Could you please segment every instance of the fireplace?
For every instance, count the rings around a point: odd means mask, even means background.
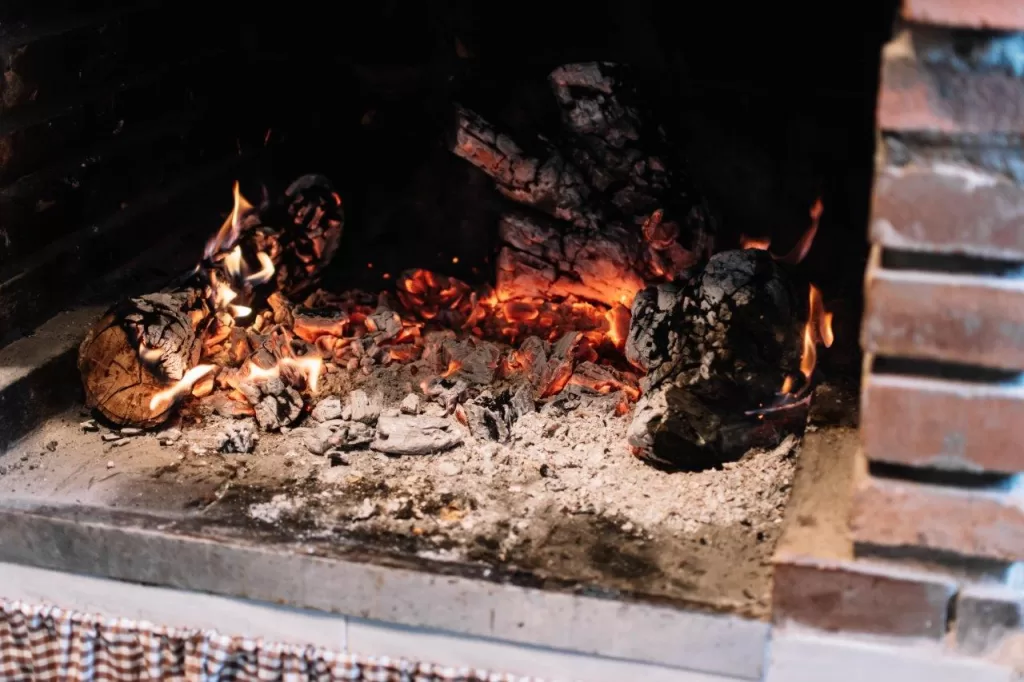
[[[2,181],[4,262],[0,297],[6,342],[2,466],[5,494],[42,506],[77,505],[174,520],[186,532],[490,580],[768,617],[774,545],[780,533],[804,430],[856,425],[862,283],[869,253],[863,234],[872,177],[877,55],[889,32],[892,7],[865,7],[849,20],[864,30],[798,35],[786,16],[749,17],[744,29],[722,10],[702,8],[681,28],[658,2],[522,9],[497,26],[468,3],[427,3],[412,10],[381,2],[364,21],[296,12],[258,18],[240,8],[220,24],[157,3],[127,13],[100,5],[50,24],[25,5],[6,18]],[[187,40],[170,63],[149,32],[173,17]]]

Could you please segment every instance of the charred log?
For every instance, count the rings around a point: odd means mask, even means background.
[[[285,220],[269,202],[257,210],[235,191],[235,206],[230,216],[205,249],[202,264],[176,291],[145,296],[116,305],[90,330],[79,351],[79,365],[88,404],[115,423],[150,427],[166,421],[175,402],[190,391],[191,385],[176,387],[203,358],[218,366],[237,367],[266,342],[278,343],[277,337],[263,329],[274,321],[292,325],[292,312],[279,291],[300,291],[314,284],[336,249],[342,227],[340,199],[322,176],[302,176],[285,192]],[[296,420],[303,404],[298,391],[287,382],[279,391],[273,381],[268,394],[259,386],[250,387],[250,400],[259,418],[261,407],[267,414],[260,425],[286,425]],[[274,360],[296,359],[312,349],[280,348],[266,349]],[[320,320],[305,320],[303,330],[313,335]],[[265,398],[275,398],[273,410]]]
[[[504,245],[498,256],[496,280],[499,296],[514,294],[521,297],[562,298],[573,296],[610,305],[627,301],[644,286],[644,279],[638,274],[645,269],[639,240],[622,227],[609,226],[599,231],[562,231],[557,224],[520,213],[504,215],[499,226],[499,239]]]
[[[176,293],[159,293],[128,300],[113,308],[91,328],[80,347],[78,365],[82,377],[87,407],[96,409],[114,424],[151,427],[164,422],[169,416],[176,396],[154,400],[184,378],[199,362],[202,346],[197,328],[206,314],[200,295],[195,290]]]
[[[740,455],[750,447],[774,445],[792,424],[800,424],[798,408],[761,415],[745,414],[780,402],[783,382],[800,371],[803,325],[807,312],[793,282],[766,251],[745,250],[717,253],[700,273],[683,286],[663,285],[645,290],[634,301],[631,329],[625,346],[628,359],[648,372],[642,383],[645,394],[638,404],[628,440],[638,456],[659,463],[687,469],[713,466]]]
[[[593,300],[611,304],[606,286],[588,286],[591,280],[608,281],[608,274],[586,272],[585,257],[576,264],[577,254],[591,254],[595,264],[604,262],[604,270],[617,269],[616,278],[633,285],[630,295],[640,288],[634,284],[671,279],[712,252],[714,226],[706,206],[677,169],[662,128],[650,117],[625,69],[609,64],[587,63],[559,67],[549,79],[564,116],[557,146],[545,140],[535,141],[533,154],[476,113],[459,107],[456,113],[452,152],[477,166],[494,179],[497,190],[513,200],[566,223],[561,229],[546,225],[542,219],[513,214],[502,219],[502,242],[523,253],[503,249],[498,281],[519,279],[539,293],[557,283]]]

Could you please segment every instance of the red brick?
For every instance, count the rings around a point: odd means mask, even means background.
[[[878,127],[886,131],[928,131],[946,133],[1019,133],[1024,131],[1024,80],[998,71],[968,71],[931,66],[920,63],[914,53],[910,31],[904,30],[883,51],[881,83],[877,113]]]
[[[946,634],[948,606],[956,591],[957,583],[951,578],[922,571],[892,567],[861,560],[836,560],[824,561],[807,558],[796,557],[776,562],[774,570],[773,607],[773,621],[777,624],[792,622],[831,631],[847,631],[938,639]]]
[[[999,174],[966,162],[916,159],[905,165],[886,164],[877,174],[873,194],[871,240],[892,248],[970,254],[983,257],[1024,260],[1024,187]],[[1022,161],[1020,151],[1007,149],[1003,153]]]
[[[864,475],[854,491],[850,527],[854,541],[884,547],[915,547],[1001,561],[1024,561],[1024,513],[1018,493],[959,488],[880,478]],[[893,428],[899,428],[898,416]]]
[[[866,297],[861,339],[864,351],[881,355],[948,361],[999,369],[1024,370],[1024,281],[992,276],[971,276],[924,272],[887,270],[870,264],[866,279]]]
[[[864,453],[868,459],[913,466],[957,470],[990,471],[1011,473],[1024,470],[1024,392],[1022,388],[893,375],[869,375],[864,383],[860,413],[861,437]]]
[[[906,19],[915,22],[981,29],[986,28],[1013,30],[1024,30],[1024,4],[1017,0],[904,0],[902,4],[902,16]]]

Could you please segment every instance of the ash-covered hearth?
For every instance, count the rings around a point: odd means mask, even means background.
[[[563,66],[549,77],[563,113],[565,149],[537,140],[542,156],[534,157],[472,112],[458,110],[453,150],[495,178],[497,189],[523,207],[501,216],[494,282],[473,286],[443,273],[409,269],[382,292],[330,291],[315,287],[341,242],[344,220],[342,199],[326,177],[301,176],[277,199],[266,197],[257,208],[235,187],[233,211],[208,243],[196,271],[173,289],[126,301],[110,310],[85,338],[78,358],[87,400],[111,424],[155,428],[183,409],[185,420],[200,421],[209,414],[254,419],[260,431],[278,432],[313,421],[323,423],[304,439],[311,451],[344,460],[343,452],[365,448],[393,455],[429,455],[459,446],[467,436],[507,444],[517,422],[541,409],[568,412],[583,401],[609,404],[609,413],[629,423],[626,439],[634,455],[664,466],[698,470],[737,458],[752,447],[776,447],[788,432],[800,432],[811,393],[817,343],[831,344],[830,318],[815,287],[795,280],[785,267],[802,261],[816,233],[821,201],[812,207],[808,231],[790,253],[780,257],[759,245],[714,253],[714,217],[671,167],[671,151],[660,128],[648,119],[620,66],[591,63]],[[398,405],[385,402],[377,384],[409,384]],[[366,387],[345,397],[337,391],[356,373],[375,377]],[[223,446],[250,451],[253,438],[235,433]]]
[[[195,268],[161,291],[123,300],[92,324],[77,354],[86,403],[81,412],[53,420],[17,446],[22,458],[5,466],[5,482],[21,494],[160,511],[187,510],[209,523],[275,530],[290,541],[366,546],[387,555],[480,568],[498,575],[683,601],[759,614],[766,612],[770,553],[779,528],[793,470],[793,456],[815,397],[817,348],[832,343],[831,319],[819,291],[794,269],[812,248],[824,207],[820,199],[809,205],[803,236],[781,254],[765,238],[745,237],[737,248],[716,249],[716,213],[689,182],[678,155],[624,68],[600,62],[562,66],[549,76],[564,128],[557,142],[541,138],[517,141],[467,108],[456,108],[450,151],[483,171],[510,202],[494,226],[497,248],[472,283],[435,268],[382,273],[379,290],[326,288],[322,281],[339,251],[347,220],[340,190],[323,175],[303,175],[277,195],[265,189],[259,201],[247,201],[236,182],[232,210],[207,242]]]

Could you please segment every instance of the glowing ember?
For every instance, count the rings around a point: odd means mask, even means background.
[[[741,249],[769,250],[771,243],[771,238],[767,237],[750,237],[746,235],[741,235],[740,240]]]
[[[188,394],[196,382],[217,368],[215,365],[199,365],[187,371],[182,378],[171,387],[153,395],[149,404],[150,410],[155,413],[162,412],[171,406],[178,398]]]

